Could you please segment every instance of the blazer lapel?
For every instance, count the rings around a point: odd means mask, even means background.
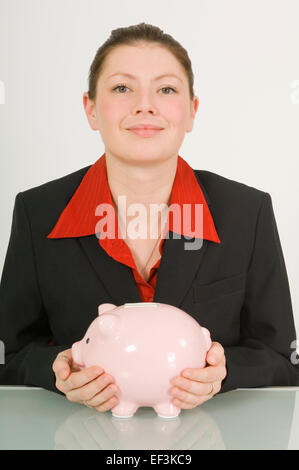
[[[196,250],[186,250],[184,244],[194,243],[194,239],[187,238],[174,238],[178,235],[170,231],[164,243],[161,261],[158,270],[156,287],[153,301],[173,305],[179,307],[183,300],[200,266],[207,245],[207,241],[203,239],[201,248]],[[116,305],[122,305],[128,302],[141,302],[140,297],[132,270],[128,266],[118,262],[108,255],[105,251],[99,244],[98,239],[94,234],[90,236],[80,237],[78,239],[99,279]]]
[[[118,306],[128,302],[132,303],[141,301],[133,273],[130,267],[118,262],[108,255],[104,249],[100,246],[99,241],[96,235],[92,235],[84,237],[79,237],[78,239],[97,275],[112,299],[114,304]]]
[[[156,302],[169,304],[179,308],[183,301],[202,262],[207,246],[208,241],[197,239],[201,244],[200,248],[196,250],[189,250],[184,248],[190,243],[195,243],[195,238],[191,239],[183,236],[180,238],[174,238],[176,234],[172,232],[168,232],[169,238],[165,240],[160,265],[158,269],[156,287],[153,301]]]
[[[169,238],[165,240],[160,265],[158,269],[156,287],[153,301],[173,305],[179,308],[183,302],[184,298],[191,286],[196,275],[201,268],[204,256],[206,252],[209,241],[204,239],[196,239],[200,244],[200,249],[186,249],[189,243],[195,243],[195,238],[191,238],[180,235],[180,238],[174,238],[177,236],[172,232],[168,232]],[[193,170],[210,210],[211,206],[211,201],[207,192],[199,178],[199,173]]]

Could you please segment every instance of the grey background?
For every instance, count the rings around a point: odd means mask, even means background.
[[[299,295],[295,288],[298,283],[298,194],[299,106],[299,1],[295,0],[182,0],[140,2],[140,0],[116,0],[112,2],[97,0],[0,0],[0,175],[1,208],[0,267],[2,271],[11,225],[14,200],[17,193],[70,173],[95,162],[105,150],[99,134],[90,129],[83,110],[82,95],[87,89],[88,70],[97,49],[108,37],[112,29],[145,21],[158,26],[178,40],[187,50],[191,59],[195,76],[195,92],[199,99],[199,107],[193,131],[187,134],[179,153],[193,168],[211,171],[270,193],[275,213],[288,272],[297,331],[299,331]]]

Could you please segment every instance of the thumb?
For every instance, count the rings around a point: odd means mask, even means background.
[[[57,364],[55,369],[56,373],[61,380],[67,380],[65,379],[69,376],[70,370],[70,362],[71,358],[70,358],[64,354],[59,354],[56,359]]]
[[[221,344],[217,342],[213,342],[211,347],[208,352],[207,357],[207,362],[212,365],[214,365],[218,364],[221,360],[222,359],[224,350]]]

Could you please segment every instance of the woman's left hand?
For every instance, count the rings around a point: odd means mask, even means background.
[[[206,361],[209,364],[203,368],[198,368],[184,369],[181,375],[173,378],[171,382],[174,387],[170,389],[170,393],[175,397],[172,401],[175,406],[184,409],[191,409],[201,404],[210,399],[214,395],[220,391],[222,382],[227,375],[225,354],[222,345],[217,342],[212,342],[212,345],[207,354]],[[190,372],[190,377],[187,378],[186,373]]]

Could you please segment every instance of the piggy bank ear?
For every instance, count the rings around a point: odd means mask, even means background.
[[[115,327],[120,319],[115,315],[113,314],[106,314],[101,316],[96,319],[100,332],[102,335],[107,336],[113,335],[115,331]]]
[[[116,306],[116,305],[109,303],[105,303],[98,306],[98,315],[100,315],[105,312],[112,310],[117,307]]]
[[[202,330],[204,336],[207,349],[208,350],[210,349],[212,344],[209,330],[203,327],[202,328],[201,326]]]

